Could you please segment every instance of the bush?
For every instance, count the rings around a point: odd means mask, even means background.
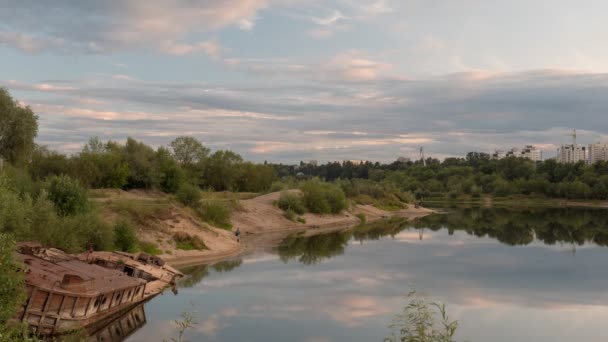
[[[173,237],[176,244],[177,249],[188,250],[202,250],[207,249],[207,247],[202,239],[197,236],[193,235],[183,232],[176,232]]]
[[[284,214],[284,217],[291,221],[296,221],[297,214],[291,209],[287,209]]]
[[[304,224],[306,223],[306,219],[303,217],[299,217],[295,220],[298,222]]]
[[[135,231],[130,223],[126,220],[122,220],[114,226],[114,245],[118,250],[126,252],[134,252],[137,247],[137,239]]]
[[[88,195],[86,189],[80,185],[80,183],[66,175],[59,176],[52,176],[47,180],[46,189],[49,198],[54,204],[60,216],[67,216],[85,212],[89,209],[88,202]]]
[[[231,209],[226,204],[221,201],[217,200],[209,200],[211,201],[206,201],[197,206],[196,211],[199,216],[206,222],[218,227],[225,229],[231,229],[232,227],[230,220],[231,213]]]
[[[15,249],[15,243],[12,237],[6,234],[0,234],[0,327],[5,327],[6,322],[14,315],[17,310],[23,303],[25,299],[25,287],[22,273],[17,271],[17,267],[14,263],[13,256]],[[0,340],[3,334],[0,331]]]
[[[366,216],[364,213],[360,213],[356,214],[356,217],[359,218],[360,222],[361,225],[366,224],[367,221]]]
[[[313,179],[304,183],[301,188],[303,195],[302,199],[308,210],[313,213],[322,214],[339,213],[346,208],[346,198],[342,189],[335,185],[323,182],[317,179]]]
[[[138,249],[141,251],[150,255],[157,255],[162,254],[162,251],[159,249],[157,244],[153,242],[143,242],[142,240],[139,244]]]
[[[182,183],[176,193],[177,200],[183,204],[187,206],[194,207],[201,201],[202,195],[200,189],[196,186],[189,183]]]
[[[296,193],[292,192],[284,191],[280,195],[277,205],[279,208],[286,211],[291,210],[296,214],[301,215],[305,213],[306,209],[302,200],[302,196]]]

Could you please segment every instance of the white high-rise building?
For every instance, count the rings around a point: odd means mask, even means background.
[[[492,155],[491,158],[495,160],[499,160],[504,158],[506,157],[506,153],[502,150],[497,149]]]
[[[576,130],[573,130],[573,135],[572,133],[573,140],[572,144],[563,145],[558,149],[556,158],[559,163],[576,163],[582,161],[587,163],[587,150],[585,146],[579,146],[576,142]]]
[[[543,151],[531,145],[527,145],[520,153],[521,157],[529,159],[536,162],[538,161],[542,161],[543,159]]]
[[[580,161],[587,162],[587,152],[585,146],[581,146],[570,144],[572,145],[562,145],[558,150],[557,161],[560,163],[576,163]]]
[[[591,165],[599,161],[608,161],[608,143],[602,143],[598,142],[596,143],[590,144],[588,150],[588,161]]]
[[[543,161],[543,151],[539,149],[532,145],[526,145],[523,149],[513,148],[506,153],[501,150],[497,150],[492,156],[493,159],[501,159],[507,157],[516,157],[529,159],[533,161]]]

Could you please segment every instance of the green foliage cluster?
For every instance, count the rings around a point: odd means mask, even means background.
[[[159,249],[157,244],[153,242],[143,241],[139,241],[138,244],[138,250],[142,252],[146,253],[150,255],[159,255],[163,252]]]
[[[13,100],[6,89],[0,87],[0,157],[10,163],[15,164],[20,164],[28,161],[34,149],[34,139],[37,135],[38,131],[37,117],[33,112],[30,107],[21,106],[17,101]]]
[[[336,180],[336,182],[342,189],[347,197],[354,199],[357,204],[363,204],[370,205],[387,210],[396,210],[403,209],[405,203],[410,203],[414,202],[413,195],[409,192],[402,192],[395,184],[388,182],[376,182],[364,179]]]
[[[48,178],[46,188],[49,200],[53,202],[59,215],[63,216],[67,216],[85,213],[88,209],[88,195],[86,189],[79,184],[79,182],[66,175],[62,175],[58,176],[52,176]]]
[[[302,163],[297,167],[282,165],[274,165],[278,175],[287,177],[302,173],[307,177],[318,177],[330,182],[337,181],[348,197],[360,203],[366,203],[390,208],[392,203],[382,200],[378,200],[378,196],[396,199],[410,203],[416,199],[440,198],[457,199],[466,197],[478,198],[484,195],[503,197],[519,195],[588,200],[608,200],[608,162],[600,162],[590,165],[581,162],[573,164],[561,164],[552,159],[541,162],[535,162],[523,158],[511,157],[493,161],[488,154],[471,152],[464,158],[448,158],[443,161],[429,158],[424,166],[421,161],[411,162],[395,162],[390,164],[368,163],[357,165],[348,162],[342,163],[330,163],[318,166]]]
[[[122,220],[117,223],[114,227],[114,244],[115,248],[121,251],[128,252],[135,252],[138,246],[138,242],[135,231],[133,227],[130,222],[126,220]]]
[[[232,225],[230,220],[232,209],[228,201],[216,200],[206,200],[201,202],[198,206],[194,208],[196,212],[202,220],[211,224],[217,227],[225,229],[231,229]]]
[[[197,236],[188,234],[183,232],[178,232],[173,235],[173,240],[175,241],[177,249],[186,250],[201,250],[208,249],[203,240]]]
[[[280,193],[279,199],[277,202],[277,206],[281,209],[285,211],[291,211],[295,215],[303,215],[306,211],[306,207],[303,202],[302,195],[292,191],[284,191]]]
[[[9,235],[0,232],[0,337],[2,334],[2,329],[10,318],[12,318],[25,299],[25,289],[23,276],[18,270],[18,268],[13,259],[13,254],[16,249],[14,239]]]
[[[17,181],[11,176],[15,173],[5,170],[0,173],[0,233],[10,234],[19,241],[33,240],[71,252],[76,252],[84,250],[89,246],[99,250],[111,249],[113,244],[113,233],[112,228],[102,221],[93,208],[84,199],[84,204],[79,202],[86,191],[74,180],[64,176],[45,182],[35,182],[28,178],[19,177]],[[23,189],[35,189],[28,191]]]
[[[341,188],[334,184],[323,182],[318,179],[313,179],[303,183],[300,188],[303,194],[302,199],[308,211],[318,214],[337,214],[347,208],[346,196]]]
[[[176,192],[176,196],[177,200],[186,206],[195,207],[199,203],[202,198],[201,189],[197,186],[193,185],[189,183],[182,183]]]

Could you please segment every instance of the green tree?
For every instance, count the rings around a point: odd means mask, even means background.
[[[186,167],[191,167],[203,161],[208,157],[210,150],[204,146],[201,142],[194,138],[189,136],[181,136],[172,141],[170,145],[173,151],[173,154],[178,163]]]
[[[150,147],[129,137],[127,140],[125,147],[125,156],[130,172],[128,186],[131,188],[156,188],[159,184],[159,176],[155,167],[155,151]]]
[[[87,190],[76,180],[66,175],[62,175],[60,176],[52,176],[47,180],[46,189],[48,193],[48,197],[54,204],[60,216],[68,216],[86,212],[88,210],[89,206]]]
[[[167,148],[161,147],[156,151],[156,167],[158,171],[159,180],[161,189],[168,193],[175,193],[186,180],[186,176],[182,168],[177,163]]]
[[[11,163],[15,164],[28,161],[35,146],[34,140],[38,132],[38,116],[34,114],[30,107],[23,107],[13,100],[6,89],[0,87],[0,157]]]
[[[239,167],[243,160],[241,156],[231,151],[219,150],[212,154],[207,161],[205,169],[205,185],[206,185],[217,191],[233,190],[237,190],[237,183],[240,175],[240,171]]]

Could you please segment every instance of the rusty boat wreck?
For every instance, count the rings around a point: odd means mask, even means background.
[[[18,244],[18,249],[15,254],[16,258],[22,265],[25,276],[27,300],[14,319],[27,323],[33,333],[43,336],[58,335],[83,328],[90,332],[111,322],[116,318],[166,289],[174,286],[177,279],[184,275],[170,266],[161,259],[144,253],[134,254],[119,252],[86,252],[75,256],[53,248],[45,248],[37,243],[28,242]]]

